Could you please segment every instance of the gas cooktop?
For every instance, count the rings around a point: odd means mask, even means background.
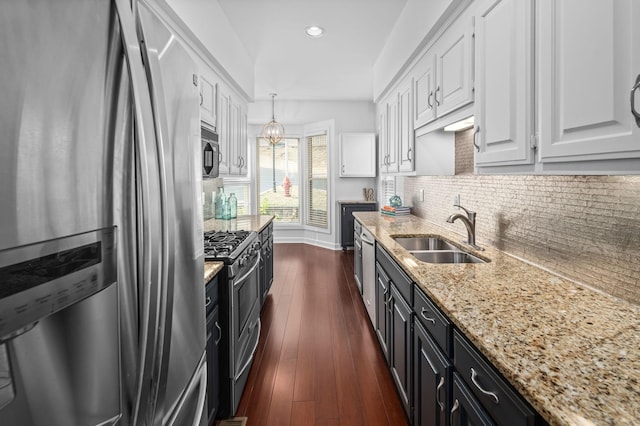
[[[215,260],[222,261],[226,263],[233,263],[251,244],[257,240],[257,233],[252,231],[234,231],[230,232],[218,231],[209,231],[204,233],[204,246],[205,260],[210,261]]]

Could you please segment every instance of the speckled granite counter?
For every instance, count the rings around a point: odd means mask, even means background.
[[[212,262],[204,262],[204,283],[206,284],[216,275],[224,268],[224,262],[214,261]]]
[[[204,231],[235,231],[244,230],[260,232],[273,221],[274,217],[273,215],[242,215],[244,216],[239,216],[235,219],[227,220],[212,219],[204,221]]]
[[[489,247],[483,252],[468,250],[492,261],[486,264],[431,264],[419,262],[392,239],[394,235],[438,234],[452,241],[461,241],[460,235],[414,216],[394,218],[374,213],[356,212],[355,216],[418,284],[545,419],[552,425],[640,425],[640,307],[576,284]]]
[[[273,221],[274,216],[270,215],[245,215],[231,220],[221,220],[211,219],[204,222],[204,231],[229,231],[246,230],[260,232]],[[214,276],[222,270],[224,266],[224,262],[204,262],[204,280],[205,284],[211,280]]]

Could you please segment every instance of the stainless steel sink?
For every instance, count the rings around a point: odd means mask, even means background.
[[[471,263],[487,263],[488,261],[466,252],[461,251],[459,250],[438,250],[410,251],[410,253],[419,260],[423,262],[443,264],[444,263],[450,264]]]
[[[423,237],[394,237],[395,242],[404,248],[410,251],[421,250],[427,250],[431,251],[435,250],[462,251],[461,249],[449,242],[437,236],[425,236]]]

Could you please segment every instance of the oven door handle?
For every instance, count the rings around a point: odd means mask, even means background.
[[[251,268],[251,269],[240,278],[236,280],[235,281],[233,285],[234,289],[236,287],[246,279],[258,266],[261,259],[261,254],[259,250],[258,253],[257,251],[258,255],[255,263]]]
[[[239,373],[235,376],[234,381],[238,381],[241,376],[251,363],[254,357],[258,347],[260,334],[261,332],[261,321],[258,317],[258,324],[257,322],[258,328],[257,335],[254,347],[253,348],[251,354],[248,358],[246,362],[241,369]]]

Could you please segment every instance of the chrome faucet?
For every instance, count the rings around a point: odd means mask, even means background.
[[[454,204],[454,207],[458,207],[462,209],[466,214],[466,216],[460,213],[451,214],[446,221],[449,223],[454,223],[455,220],[460,219],[463,223],[467,230],[467,239],[466,243],[472,247],[478,250],[485,250],[475,244],[475,234],[476,212],[470,211],[458,204]]]

